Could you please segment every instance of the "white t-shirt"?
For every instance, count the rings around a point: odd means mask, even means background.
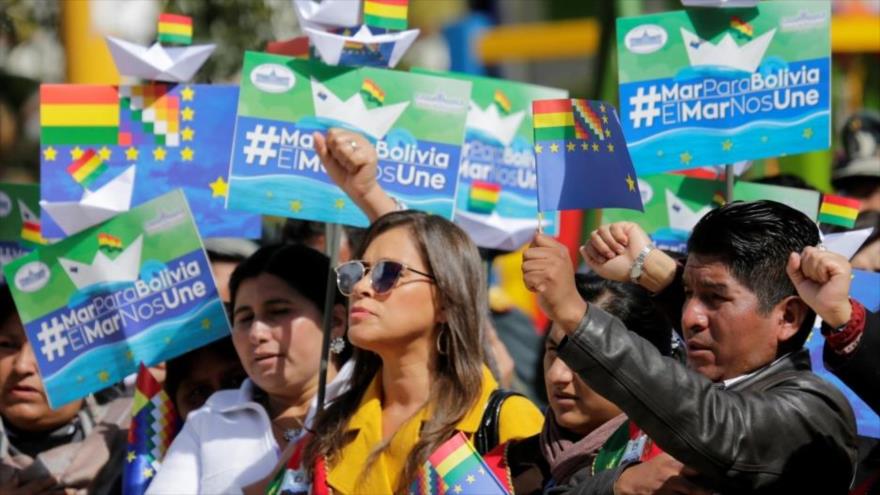
[[[254,384],[246,379],[238,390],[223,390],[215,392],[202,407],[189,414],[183,427],[171,445],[155,478],[147,490],[147,495],[210,494],[242,493],[242,488],[268,476],[277,463],[281,451],[272,433],[271,422],[264,408],[253,400]],[[334,399],[348,389],[353,364],[350,360],[327,386],[326,396],[328,401]],[[310,425],[315,414],[317,398],[314,398],[306,419],[306,426]]]

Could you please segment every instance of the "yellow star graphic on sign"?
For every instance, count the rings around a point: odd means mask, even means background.
[[[228,193],[228,185],[222,176],[217,178],[214,182],[208,184],[212,192],[212,197],[226,197]]]
[[[194,156],[194,151],[191,147],[186,147],[181,150],[181,159],[184,161],[192,161]]]
[[[144,468],[143,470],[143,474],[144,478],[151,478],[154,474],[154,472],[152,468]]]
[[[552,143],[550,149],[550,151],[554,153],[559,151],[559,147],[557,143]]]
[[[185,101],[192,101],[192,100],[194,96],[195,92],[190,86],[186,86],[181,92],[182,100]]]
[[[606,112],[606,108],[602,102],[599,107],[601,113],[602,111],[602,113]]]
[[[190,127],[188,126],[181,130],[182,141],[192,141],[194,137],[194,130]]]
[[[128,350],[125,355],[127,360],[132,361],[134,357],[133,352],[134,351]]]
[[[292,211],[297,213],[301,211],[302,207],[302,202],[299,200],[293,200],[295,201],[291,201],[289,206],[290,206],[291,211]]]
[[[626,180],[627,186],[629,191],[635,191],[635,182],[629,174],[626,176]]]
[[[607,146],[608,151],[610,152],[614,152],[614,145],[612,143],[608,143]]]
[[[568,151],[570,152],[575,151],[576,147],[576,145],[572,142],[568,142],[566,146],[567,150]]]
[[[806,139],[811,139],[812,135],[813,137],[813,132],[812,128],[808,128],[810,127],[806,128],[805,128],[802,134],[803,138]]]
[[[606,137],[610,137],[611,135],[611,131],[609,129],[605,129],[605,131],[604,132]]]
[[[56,159],[57,151],[51,146],[50,146],[44,150],[43,151],[43,156],[46,161],[53,161]]]
[[[125,150],[126,160],[131,161],[136,161],[138,158],[139,152],[136,148],[132,147],[130,147]]]
[[[592,149],[595,153],[595,151],[599,151],[599,147],[598,143],[593,143],[592,145]]]
[[[69,151],[73,160],[78,160],[83,155],[84,151],[78,146]]]
[[[266,193],[266,197],[270,199],[274,197],[274,193],[271,191],[267,191]]]
[[[194,117],[194,113],[195,113],[193,109],[189,107],[185,107],[181,112],[183,121],[192,121]]]
[[[608,123],[608,119],[607,115],[603,115],[602,118],[603,123],[607,124]]]
[[[154,158],[154,160],[159,161],[164,160],[166,156],[166,152],[165,149],[160,146],[155,148],[152,153]]]
[[[456,484],[453,490],[456,494],[458,494],[462,493],[463,489],[461,486],[461,485]]]
[[[588,151],[589,149],[589,143],[585,141],[581,143],[581,149],[584,151]]]
[[[680,160],[682,164],[689,165],[692,160],[692,156],[689,152],[685,152],[681,154],[680,155]]]
[[[104,382],[110,381],[109,380],[110,376],[108,371],[104,370],[103,370],[98,373],[98,377],[99,381]]]
[[[539,154],[543,152],[543,148],[541,144],[536,144],[534,149],[535,149],[536,154]]]
[[[202,329],[207,330],[209,330],[211,327],[211,320],[207,318],[204,318],[201,323]]]
[[[134,461],[136,459],[136,455],[133,451],[129,451],[127,455],[127,461],[130,463]]]
[[[726,139],[726,140],[722,142],[722,147],[723,151],[730,151],[732,148],[733,144],[731,140],[730,139]]]
[[[467,483],[472,484],[476,481],[476,478],[472,475],[469,474],[466,478]]]
[[[335,207],[338,209],[343,209],[345,205],[345,203],[344,199],[340,198],[341,199],[337,199],[335,203]]]
[[[111,158],[111,154],[112,154],[111,150],[105,146],[103,146],[99,151],[98,153],[101,159],[104,160],[108,160]]]

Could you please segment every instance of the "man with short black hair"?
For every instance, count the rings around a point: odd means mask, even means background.
[[[817,226],[801,212],[774,201],[734,202],[708,213],[695,227],[688,245],[689,258],[683,267],[652,246],[646,233],[634,223],[623,222],[600,227],[581,250],[591,268],[607,279],[636,282],[656,293],[680,326],[688,345],[688,367],[662,357],[652,346],[630,332],[617,320],[596,307],[585,304],[571,285],[571,263],[565,248],[547,236],[539,235],[524,255],[523,272],[527,287],[538,293],[540,306],[569,336],[558,348],[558,355],[594,389],[619,406],[661,449],[679,461],[674,467],[668,455],[656,471],[651,461],[630,464],[615,481],[614,493],[652,492],[682,478],[719,493],[846,493],[852,479],[856,455],[855,424],[852,410],[841,392],[811,372],[809,355],[803,347],[817,312],[825,319],[830,308],[813,303],[813,308],[800,297],[787,272],[791,256],[819,243]],[[641,455],[637,444],[627,454],[637,462]],[[582,487],[572,487],[570,493],[594,493]]]

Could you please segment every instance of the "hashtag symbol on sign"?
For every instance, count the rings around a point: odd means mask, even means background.
[[[644,87],[639,87],[635,95],[629,98],[629,103],[634,108],[630,111],[629,116],[633,123],[633,128],[640,128],[644,119],[647,126],[652,126],[654,118],[660,116],[660,110],[656,104],[661,100],[661,96],[657,91],[656,86],[651,86],[648,94],[645,94]]]
[[[65,353],[66,346],[69,344],[69,340],[63,335],[64,327],[56,318],[52,318],[51,322],[51,326],[45,321],[41,323],[41,331],[36,335],[41,344],[41,350],[49,362],[52,362],[56,356],[63,357]]]
[[[278,152],[273,145],[280,143],[281,138],[276,132],[276,126],[270,126],[265,133],[262,125],[256,125],[255,129],[246,133],[246,137],[248,144],[242,149],[246,156],[246,164],[253,164],[255,158],[259,158],[259,165],[266,165],[269,158],[277,157]]]

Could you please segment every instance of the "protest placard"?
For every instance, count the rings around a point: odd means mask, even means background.
[[[619,221],[630,221],[639,223],[652,238],[659,248],[685,253],[687,240],[693,227],[703,215],[726,201],[724,196],[725,182],[694,178],[676,174],[658,174],[639,178],[638,186],[645,208],[643,213],[623,210],[603,210],[603,223],[611,223]],[[734,199],[746,201],[769,199],[781,202],[804,213],[813,220],[817,219],[820,194],[816,191],[739,181],[734,186]]]
[[[39,186],[32,184],[22,184],[0,183],[0,269],[13,260],[28,253],[36,247],[47,243],[41,234],[39,215]],[[2,272],[0,272],[0,283],[4,280]]]
[[[535,149],[537,164],[538,198],[538,210],[545,211],[598,208],[625,208],[643,210],[643,204],[637,187],[637,179],[615,109],[607,102],[578,99],[551,99],[533,101]]]
[[[470,83],[440,77],[370,68],[331,67],[315,62],[262,53],[248,52],[245,56],[236,130],[229,176],[229,208],[261,213],[360,226],[368,225],[366,217],[330,179],[313,148],[313,132],[323,132],[333,126],[361,132],[374,143],[379,159],[379,184],[390,194],[413,208],[452,218],[461,151],[470,93]]]
[[[565,90],[491,78],[449,72],[439,73],[414,68],[414,72],[466,80],[472,83],[456,204],[455,220],[474,240],[479,246],[507,250],[517,249],[531,238],[537,226],[537,179],[535,164],[531,101],[539,99],[565,98],[569,93]],[[553,236],[558,232],[558,214],[550,214],[543,221],[543,230]]]
[[[140,362],[153,365],[229,334],[229,325],[223,305],[218,296],[210,266],[183,193],[175,190],[56,243],[42,247],[10,263],[4,270],[28,338],[31,342],[50,405],[56,407],[109,386],[136,371]]]
[[[146,85],[123,86],[99,85],[42,85],[40,92],[41,139],[41,198],[43,233],[48,239],[60,238],[73,234],[173,189],[182,188],[185,192],[201,235],[205,237],[230,236],[258,238],[261,233],[260,216],[226,211],[224,205],[227,188],[227,175],[238,93],[237,86],[155,83]]]
[[[830,147],[830,2],[766,1],[750,9],[696,9],[617,19],[617,30],[621,117],[633,160],[639,175],[819,150]]]

